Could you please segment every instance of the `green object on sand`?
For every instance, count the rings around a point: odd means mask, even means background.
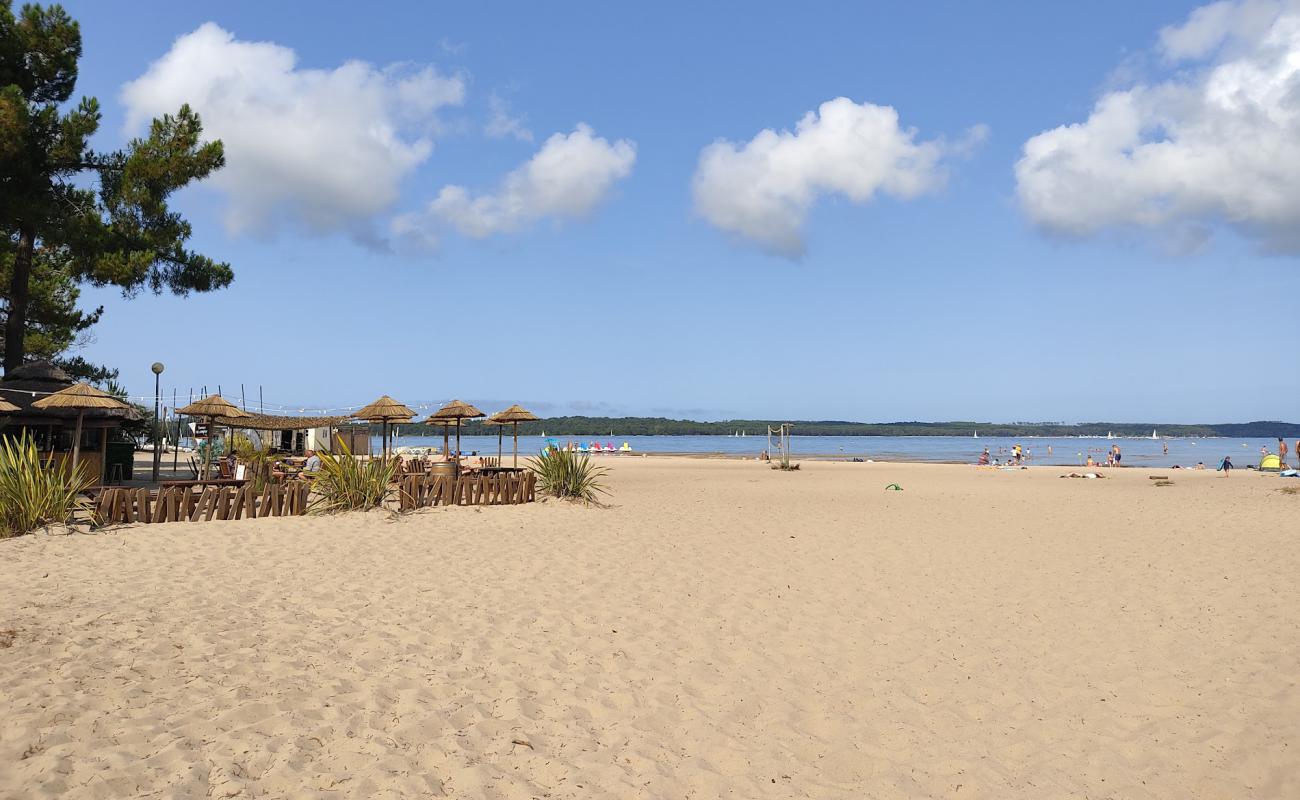
[[[902,491],[902,487],[895,483],[891,483],[885,487],[885,490],[889,490]]]

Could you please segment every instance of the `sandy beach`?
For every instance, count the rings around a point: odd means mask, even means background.
[[[610,508],[562,504],[426,510],[400,518],[380,514],[128,527],[90,535],[37,535],[0,543],[0,581],[8,601],[0,620],[0,797],[917,798],[1283,798],[1300,796],[1300,496],[1278,492],[1287,481],[1240,471],[1227,480],[1212,472],[1167,471],[1175,485],[1156,488],[1148,470],[1114,470],[1106,480],[1061,480],[1062,467],[1007,472],[943,465],[815,463],[786,475],[750,461],[610,457]]]

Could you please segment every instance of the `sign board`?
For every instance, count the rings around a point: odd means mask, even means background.
[[[209,431],[209,423],[205,422],[201,422],[197,423],[193,423],[194,433],[195,438],[207,438]]]

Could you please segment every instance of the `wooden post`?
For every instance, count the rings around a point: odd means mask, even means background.
[[[102,485],[108,476],[107,453],[107,436],[108,428],[106,427],[101,429],[100,459],[101,473],[97,482],[98,484]]]
[[[209,479],[211,457],[213,446],[213,434],[215,426],[215,417],[208,417],[209,423],[207,432],[205,454],[205,459],[203,475],[204,480]]]
[[[78,409],[78,415],[74,435],[71,474],[75,474],[76,469],[79,458],[80,444],[84,414],[84,409]]]

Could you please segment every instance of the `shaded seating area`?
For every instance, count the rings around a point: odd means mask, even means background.
[[[135,445],[122,431],[124,425],[142,422],[143,417],[139,410],[86,385],[76,383],[62,370],[47,362],[35,362],[12,369],[0,382],[0,398],[16,409],[0,416],[0,434],[17,437],[25,430],[36,442],[43,462],[55,466],[76,460],[97,485],[130,479]]]

